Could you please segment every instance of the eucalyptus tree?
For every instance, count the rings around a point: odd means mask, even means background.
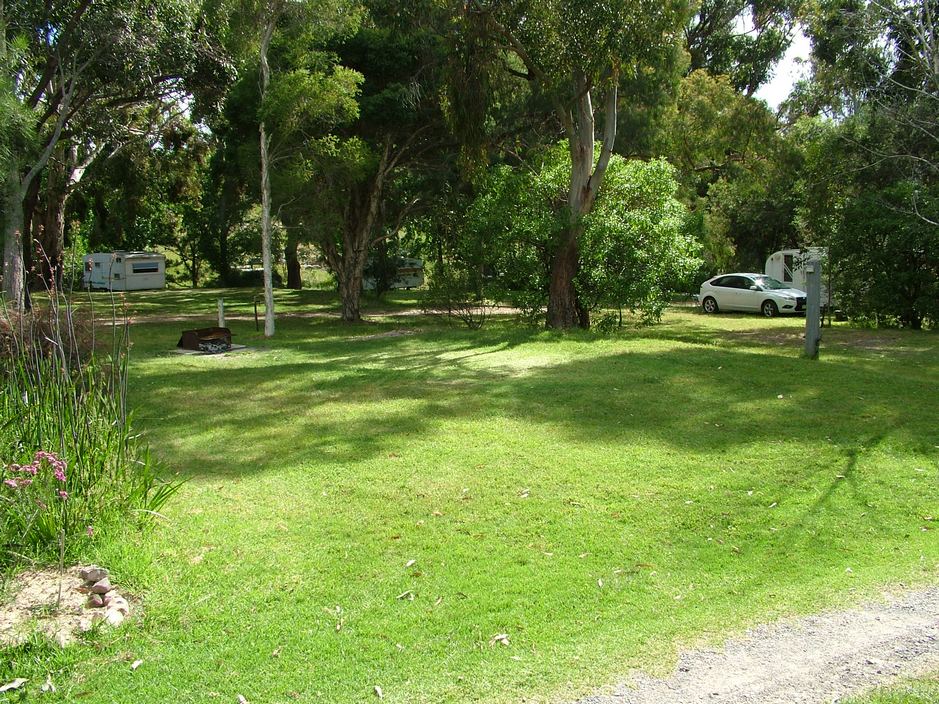
[[[28,114],[28,127],[3,175],[4,293],[15,308],[23,305],[24,280],[23,251],[25,233],[25,202],[62,140],[71,137],[74,129],[96,111],[113,110],[171,99],[183,99],[187,85],[206,63],[218,59],[199,20],[199,3],[194,0],[160,0],[144,4],[122,0],[95,2],[88,0],[61,0],[57,2],[40,2],[36,0],[5,0],[0,17],[4,38],[4,56],[13,77],[3,100],[14,102],[20,114]]]
[[[311,124],[320,127],[332,119],[340,120],[355,110],[350,100],[357,90],[357,75],[338,66],[332,56],[323,51],[326,43],[355,30],[361,19],[361,5],[355,0],[235,0],[230,17],[230,44],[241,59],[242,73],[254,65],[257,71],[258,99],[257,122],[262,234],[261,245],[264,274],[265,336],[271,337],[275,332],[273,286],[272,224],[275,195],[272,191],[273,174],[278,164],[293,158],[299,141],[320,136],[322,129],[311,129]]]
[[[571,166],[566,204],[567,224],[552,246],[547,319],[547,326],[561,328],[589,325],[589,313],[578,299],[575,281],[580,263],[579,247],[584,229],[584,219],[591,211],[614,151],[619,105],[618,89],[622,78],[638,76],[664,52],[673,52],[689,12],[683,0],[622,0],[600,3],[589,0],[515,0],[508,2],[467,1],[462,15],[467,32],[483,32],[490,40],[479,59],[500,62],[508,72],[526,82],[536,100],[549,107],[567,140]],[[603,129],[597,144],[598,125]]]
[[[727,75],[738,92],[751,96],[770,78],[774,65],[780,60],[791,43],[797,24],[804,14],[804,0],[700,0],[685,28],[685,40],[689,58],[689,71],[704,70],[713,75]]]
[[[447,58],[444,35],[449,15],[432,0],[403,5],[392,0],[365,0],[363,21],[355,33],[339,38],[330,46],[340,64],[361,77],[354,118],[336,125],[330,134],[298,144],[294,158],[277,183],[284,189],[283,214],[290,222],[292,247],[301,239],[315,244],[338,283],[342,319],[349,322],[361,319],[360,300],[365,268],[375,248],[396,235],[407,218],[429,200],[427,190],[403,187],[413,173],[427,169],[447,142],[453,142],[446,129],[440,97],[443,92],[443,71]]]

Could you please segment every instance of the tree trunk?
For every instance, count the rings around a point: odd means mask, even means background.
[[[24,293],[23,238],[23,200],[18,175],[14,168],[7,176],[4,186],[4,224],[3,289],[6,299],[6,304],[14,310],[22,310],[25,304]]]
[[[47,170],[46,186],[40,220],[41,232],[37,238],[38,253],[37,270],[46,286],[62,286],[62,268],[64,252],[64,235],[66,206],[68,197],[66,174],[62,165],[58,163]]]
[[[266,132],[266,126],[263,118],[259,125],[261,174],[262,210],[262,256],[264,287],[265,315],[264,335],[268,338],[273,337],[275,330],[273,288],[272,273],[272,257],[270,161],[269,155],[270,139]],[[260,59],[261,81],[261,100],[263,104],[270,81],[270,67],[268,61],[268,52],[276,20],[274,9],[268,12],[262,31]]]
[[[302,290],[302,285],[301,268],[298,256],[298,251],[299,241],[294,237],[288,237],[285,249],[285,256],[287,275],[287,288],[294,290]]]
[[[578,264],[578,249],[576,240],[572,240],[555,254],[552,263],[550,280],[547,319],[547,326],[551,328],[566,329],[574,327],[579,324],[578,305],[574,282]]]
[[[345,322],[356,322],[361,321],[360,296],[362,288],[363,267],[354,267],[339,277],[339,284],[341,303],[341,319]]]
[[[572,166],[568,200],[569,226],[563,235],[553,256],[548,295],[547,326],[551,328],[568,329],[576,326],[589,327],[589,313],[577,298],[575,279],[579,265],[579,241],[583,231],[583,218],[590,213],[610,160],[616,134],[617,96],[616,83],[619,76],[614,69],[606,98],[603,144],[598,161],[594,166],[595,125],[590,86],[586,76],[575,77],[575,98],[573,111],[561,105],[557,111],[567,133]]]

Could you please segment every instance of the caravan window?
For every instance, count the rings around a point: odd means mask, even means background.
[[[132,273],[136,274],[151,273],[159,273],[159,267],[158,263],[154,261],[155,262],[150,262],[132,263]]]

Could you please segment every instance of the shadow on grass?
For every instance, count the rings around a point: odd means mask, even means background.
[[[194,433],[205,433],[208,441],[197,450],[182,444],[173,457],[180,470],[197,475],[235,475],[303,461],[316,453],[346,464],[392,452],[417,434],[444,433],[440,440],[458,444],[460,435],[445,430],[449,423],[467,424],[461,432],[473,433],[473,424],[501,418],[521,419],[570,444],[617,446],[652,442],[698,453],[718,453],[754,443],[797,442],[806,446],[836,444],[849,456],[848,478],[860,437],[895,438],[927,453],[939,440],[918,378],[884,364],[858,364],[845,358],[814,365],[792,355],[735,345],[680,347],[651,352],[609,346],[605,354],[546,363],[522,369],[513,366],[512,350],[530,342],[571,342],[571,338],[532,331],[516,331],[512,337],[435,331],[421,336],[354,340],[336,338],[337,326],[309,326],[312,336],[289,348],[295,361],[233,362],[224,366],[193,365],[145,373],[145,394],[134,394],[140,421],[166,439]],[[244,438],[237,457],[227,456],[225,438]]]

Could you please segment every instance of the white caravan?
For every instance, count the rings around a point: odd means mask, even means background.
[[[84,268],[83,283],[86,288],[103,289],[113,291],[121,291],[155,289],[165,288],[165,255],[152,252],[134,252],[119,251],[111,253],[94,253],[83,256]]]
[[[833,308],[837,307],[833,300],[830,284],[830,271],[828,265],[828,249],[821,247],[810,247],[803,249],[784,249],[771,254],[766,260],[764,273],[776,279],[797,289],[806,290],[806,279],[805,264],[811,260],[816,259],[822,263],[822,284],[821,297],[822,307]]]
[[[414,288],[420,288],[424,283],[424,263],[421,259],[399,257],[396,261],[396,268],[395,277],[390,281],[390,289],[403,289],[410,290]],[[363,289],[368,291],[375,290],[376,286],[376,282],[374,278],[370,277],[365,277],[363,281]]]

